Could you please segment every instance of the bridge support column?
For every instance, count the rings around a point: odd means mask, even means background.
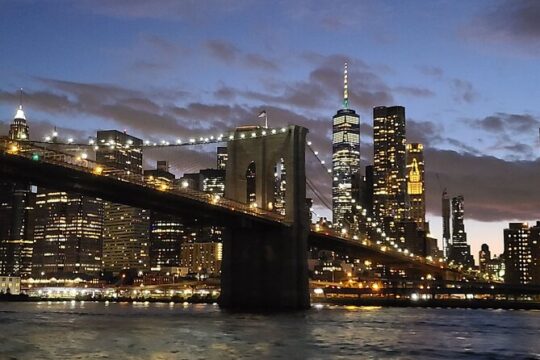
[[[272,222],[267,223],[246,219],[227,227],[223,242],[223,254],[221,278],[221,294],[220,305],[225,308],[268,310],[297,310],[310,307],[307,259],[307,238],[309,230],[309,214],[306,203],[305,150],[307,129],[297,126],[290,126],[283,131],[271,136],[229,142],[226,175],[225,197],[238,201],[246,202],[245,174],[250,162],[256,162],[256,197],[258,206],[270,210],[274,188],[274,167],[282,158],[285,165],[287,180],[285,198],[285,218],[283,224]]]
[[[294,310],[310,308],[308,281],[307,258],[307,232],[294,228],[284,226],[280,228],[269,228],[256,224],[242,224],[238,226],[228,228],[224,236],[221,284],[221,296],[220,305],[225,308],[268,310]]]

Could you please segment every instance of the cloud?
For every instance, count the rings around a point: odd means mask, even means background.
[[[432,97],[436,95],[433,91],[426,88],[417,87],[411,86],[399,86],[395,88],[392,90],[403,95],[423,98]]]
[[[509,45],[538,56],[540,48],[540,23],[538,20],[540,17],[540,2],[536,0],[513,0],[511,1],[499,1],[495,5],[488,7],[482,9],[482,13],[475,17],[470,24],[469,23],[463,31],[464,36],[471,37],[479,41]]]
[[[421,73],[427,76],[429,76],[434,77],[439,79],[443,77],[444,72],[441,67],[431,66],[420,66],[418,68]]]
[[[429,148],[425,151],[427,178],[427,197],[428,211],[434,214],[440,214],[440,202],[441,192],[439,186],[446,188],[453,196],[461,194],[465,197],[465,218],[483,221],[525,220],[540,216],[538,208],[538,199],[540,199],[540,189],[536,184],[540,183],[540,159],[533,161],[508,161],[489,156],[476,156],[472,154]]]
[[[474,126],[493,133],[502,133],[506,132],[515,133],[524,133],[534,131],[540,127],[540,119],[528,114],[516,114],[500,113],[501,112],[488,116],[482,119],[474,120],[470,120],[469,123]]]
[[[236,46],[229,42],[220,40],[208,40],[205,45],[211,55],[227,63],[233,62],[239,54],[240,50]]]
[[[474,89],[472,84],[468,81],[460,79],[455,78],[450,81],[451,87],[453,91],[454,95],[454,100],[459,103],[471,103],[475,101],[478,97],[478,93]]]

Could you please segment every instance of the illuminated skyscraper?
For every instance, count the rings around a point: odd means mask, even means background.
[[[418,228],[422,230],[426,230],[425,213],[425,192],[424,169],[424,165],[423,144],[412,143],[406,145],[407,153],[407,192],[410,206],[409,211],[410,211],[409,215],[416,223]]]
[[[451,214],[450,205],[450,201],[446,189],[443,190],[441,201],[442,199],[442,221],[443,231],[442,235],[443,239],[443,244],[444,256],[448,259],[450,255],[450,250],[451,246],[450,241],[451,237],[450,228],[450,212]]]
[[[31,274],[32,254],[33,248],[34,216],[35,194],[27,184],[6,182],[0,182],[0,274],[26,277]]]
[[[33,275],[39,277],[68,277],[76,275],[98,276],[101,270],[102,262],[102,248],[103,210],[101,200],[75,194],[58,191],[54,191],[40,188],[36,197],[35,216],[34,245],[32,271]]]
[[[453,261],[466,267],[470,267],[474,266],[474,260],[470,252],[470,247],[467,243],[467,235],[464,226],[464,198],[462,195],[452,198],[452,244],[450,248],[450,253],[449,260]]]
[[[346,213],[350,211],[352,206],[353,178],[359,171],[360,167],[360,119],[354,110],[349,109],[348,84],[348,73],[347,64],[345,64],[344,75],[344,85],[343,108],[337,111],[333,117],[332,146],[332,174],[333,178],[332,187],[332,203],[333,223],[338,224],[343,222]]]
[[[491,253],[488,245],[486,244],[481,244],[481,249],[479,253],[479,270],[483,272],[486,272],[488,264],[490,263],[491,259]]]
[[[149,230],[150,226],[149,211],[121,204],[104,202],[104,224],[103,257],[104,269],[116,273],[126,269],[132,269],[143,271],[149,269]],[[117,130],[97,131],[97,144],[99,148],[96,152],[96,161],[114,169],[112,171],[124,174],[140,175],[142,180],[143,171],[142,166],[142,140]]]
[[[0,274],[20,276],[24,277],[31,274],[32,253],[33,245],[33,225],[35,196],[35,192],[31,191],[30,185],[25,183],[15,183],[7,181],[0,181]],[[26,121],[26,117],[22,107],[22,90],[21,92],[21,102],[17,110],[9,130],[9,139],[23,141],[29,139],[29,128]]]
[[[10,124],[9,135],[8,135],[11,140],[29,140],[29,127],[27,123],[25,114],[23,110],[22,101],[22,89],[21,91],[21,101],[19,106],[17,110],[12,123]]]
[[[178,267],[180,264],[180,248],[184,238],[185,228],[180,218],[176,216],[150,211],[150,218],[149,241],[149,263],[152,270],[161,270],[173,267]],[[164,161],[158,161],[156,169],[144,171],[144,175],[145,181],[159,187],[163,185],[167,187],[172,187],[176,176],[169,172],[168,162]]]
[[[540,285],[540,221],[537,221],[536,226],[529,227],[527,223],[510,223],[509,228],[504,230],[504,235],[505,283],[520,285]]]
[[[217,147],[217,169],[221,170],[225,170],[226,168],[227,159],[228,159],[227,147]]]
[[[385,224],[385,230],[390,233],[390,237],[395,237],[395,224],[408,218],[406,163],[406,157],[405,108],[401,106],[386,107],[382,106],[373,108],[374,123],[373,127],[374,143],[374,193],[373,197],[374,209],[374,216]]]

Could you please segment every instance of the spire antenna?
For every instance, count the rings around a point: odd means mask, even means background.
[[[20,104],[19,105],[19,109],[22,109],[23,105],[23,88],[20,88],[19,100]]]
[[[348,66],[347,62],[345,62],[344,67],[344,86],[343,103],[344,109],[348,109],[349,107],[348,88]]]

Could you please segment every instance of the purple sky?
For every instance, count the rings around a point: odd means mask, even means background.
[[[476,257],[481,243],[486,241],[497,255],[502,251],[502,230],[509,221],[530,221],[540,218],[540,151],[538,135],[540,124],[540,2],[532,0],[494,1],[252,1],[100,0],[62,1],[0,1],[0,128],[4,134],[18,104],[17,88],[25,88],[25,107],[33,138],[40,138],[56,124],[63,135],[84,139],[99,129],[123,129],[142,138],[155,139],[217,134],[241,124],[256,122],[259,110],[268,110],[270,125],[300,124],[310,128],[310,139],[329,161],[331,117],[340,106],[343,61],[349,61],[351,107],[360,112],[362,124],[362,156],[366,164],[372,159],[372,106],[401,105],[406,107],[408,141],[426,144],[428,217],[434,235],[440,238],[440,187],[447,187],[450,195],[465,195],[466,227]],[[214,165],[213,147],[150,153],[148,159],[168,158],[178,173]],[[307,173],[330,195],[330,178],[310,162]],[[329,214],[319,205],[318,212]]]

